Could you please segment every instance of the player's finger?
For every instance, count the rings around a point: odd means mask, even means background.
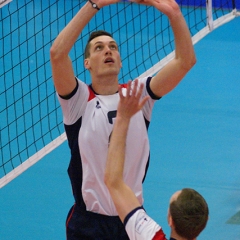
[[[138,95],[138,90],[139,92],[138,85],[139,85],[138,81],[139,83],[138,79],[135,79],[134,82],[133,90],[132,91],[132,95],[135,97],[139,96]]]
[[[143,91],[144,85],[142,82],[139,86],[139,88],[136,95],[136,96],[139,100],[141,96]]]
[[[118,85],[118,90],[120,98],[121,100],[123,97],[122,89],[121,85]]]
[[[130,96],[131,90],[131,86],[132,82],[130,79],[127,84],[127,91],[126,96]]]

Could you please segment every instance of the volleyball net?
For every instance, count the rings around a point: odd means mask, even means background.
[[[59,33],[85,3],[85,1],[47,0],[43,1],[31,0],[0,0],[0,128],[0,188],[15,178],[65,141],[66,137],[62,121],[62,114],[53,84],[51,73],[49,50],[54,40]],[[152,7],[142,6],[137,4],[124,2],[108,6],[100,10],[83,31],[70,54],[76,76],[87,83],[90,83],[90,76],[83,66],[83,51],[91,31],[102,29],[111,32],[118,43],[122,60],[123,67],[119,75],[119,81],[123,83],[140,76],[153,75],[174,57],[174,38],[167,18]],[[235,6],[238,0],[182,0],[177,0],[189,27],[194,44],[216,28],[238,16],[239,6]]]

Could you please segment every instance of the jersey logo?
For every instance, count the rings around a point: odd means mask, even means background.
[[[142,232],[144,228],[148,226],[149,219],[147,218],[146,214],[143,215],[138,217],[138,219],[136,219],[136,223],[135,228],[138,233],[141,234],[141,232]]]
[[[101,108],[99,101],[97,101],[96,106],[97,109]]]

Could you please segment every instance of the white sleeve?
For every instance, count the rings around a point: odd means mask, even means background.
[[[146,120],[150,122],[152,113],[152,111],[155,101],[160,99],[160,98],[155,96],[151,90],[150,87],[150,82],[152,78],[153,77],[146,77],[138,79],[140,83],[143,83],[145,87],[142,94],[142,97],[149,96],[150,96],[149,100],[148,100],[144,106],[143,105],[142,111]]]
[[[58,98],[62,109],[63,115],[63,120],[64,124],[69,125],[70,125],[76,122],[83,114],[87,105],[89,95],[89,91],[88,86],[83,82],[77,79],[77,85],[76,87],[70,95],[66,98],[64,98],[58,95]]]
[[[149,217],[145,211],[141,208],[136,208],[138,209],[135,209],[127,215],[124,222],[126,231],[128,235],[131,240],[152,240],[155,235],[161,228],[153,219]]]

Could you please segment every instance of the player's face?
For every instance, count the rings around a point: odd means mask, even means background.
[[[118,46],[114,39],[108,36],[101,36],[94,38],[90,43],[90,54],[89,58],[85,59],[85,67],[90,70],[92,74],[98,75],[105,74],[114,74],[118,75],[119,72],[122,65],[118,48]]]

